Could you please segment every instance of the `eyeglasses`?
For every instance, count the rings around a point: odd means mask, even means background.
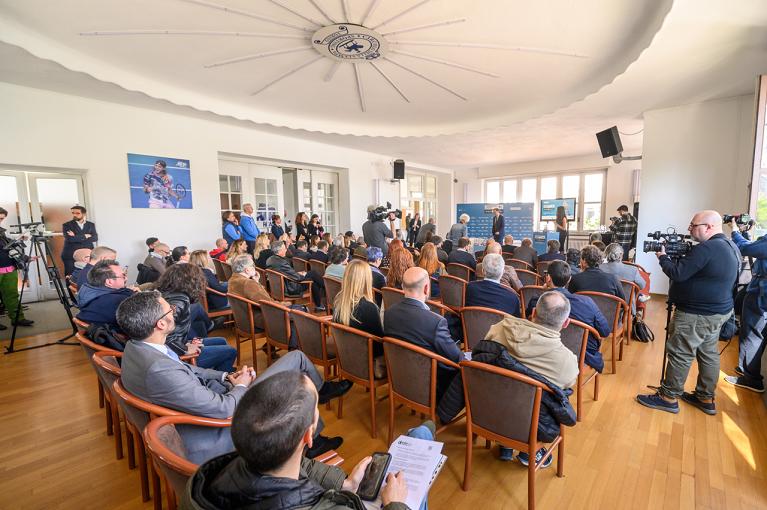
[[[688,228],[691,229],[700,226],[708,226],[711,224],[703,223],[698,224],[690,223]]]
[[[171,313],[175,314],[177,310],[177,306],[173,304],[170,304],[170,310],[169,310],[161,315],[155,322],[156,323],[163,319],[166,316]]]

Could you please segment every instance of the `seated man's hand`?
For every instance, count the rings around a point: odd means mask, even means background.
[[[202,340],[198,337],[196,337],[192,339],[190,343],[194,345],[202,346],[203,344]]]
[[[252,383],[255,378],[255,373],[245,364],[238,372],[229,375],[229,381],[234,385],[242,384],[243,385],[248,386]]]
[[[343,483],[342,489],[352,492],[356,492],[365,474],[366,469],[372,460],[372,456],[367,456],[360,461],[352,470],[350,474]]]
[[[190,342],[186,344],[187,348],[186,356],[187,355],[193,355],[199,353],[201,349],[199,345]]]
[[[303,277],[304,276],[306,275],[306,271],[301,271],[296,274],[298,274]]]
[[[381,496],[384,507],[385,506],[393,502],[397,502],[404,503],[407,497],[408,490],[405,480],[404,473],[401,471],[395,474],[393,473],[388,473],[386,480],[386,485],[382,491]]]

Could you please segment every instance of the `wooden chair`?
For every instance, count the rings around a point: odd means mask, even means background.
[[[224,297],[228,297],[227,294],[221,292],[209,287],[206,287],[205,291],[201,297],[200,301],[205,311],[211,319],[219,317],[225,317],[225,322],[230,322],[233,314],[231,307],[223,309],[211,311],[209,307],[207,295],[209,293]]]
[[[589,334],[593,334],[595,338],[599,338],[599,334],[594,328],[574,319],[570,319],[568,326],[560,331],[562,343],[578,357],[579,363],[579,372],[575,388],[576,398],[576,403],[577,421],[581,421],[582,417],[583,387],[594,378],[594,400],[598,401],[600,373],[585,364],[585,357],[588,339]],[[588,372],[593,372],[588,375]]]
[[[216,275],[219,281],[228,281],[228,278],[223,266],[224,262],[216,258],[212,259]],[[230,274],[229,276],[231,276],[231,272]]]
[[[91,325],[90,324],[81,320],[76,317],[73,317],[72,321],[76,328],[78,332],[84,335],[89,327]]]
[[[267,366],[271,365],[273,348],[288,351],[291,333],[290,316],[289,318],[290,309],[279,303],[265,300],[257,302],[260,306],[266,333],[266,350]]]
[[[389,427],[388,444],[392,443],[394,436],[394,424],[395,406],[398,401],[413,410],[427,415],[434,423],[438,423],[436,414],[437,400],[436,393],[438,364],[459,370],[459,365],[433,352],[405,341],[385,336],[383,339],[389,386]],[[443,425],[438,431],[444,430],[447,425]]]
[[[380,268],[379,266],[379,270],[384,276],[388,276],[388,274],[389,268],[385,266],[381,266]]]
[[[506,261],[508,265],[512,266],[517,270],[521,270],[519,269],[530,271],[534,271],[534,267],[530,264],[526,262],[519,259],[516,259],[512,257]]]
[[[523,318],[528,318],[530,312],[527,308],[531,300],[539,297],[548,290],[542,286],[534,285],[527,285],[520,288],[519,292],[520,298],[520,304],[521,314]]]
[[[78,292],[78,288],[77,284],[73,282],[67,276],[68,287],[69,293],[70,291],[71,296],[75,298],[75,302],[76,304],[76,299]]]
[[[323,367],[324,380],[330,380],[337,378],[337,356],[335,343],[329,333],[331,317],[321,317],[298,310],[291,309],[290,313],[296,332],[299,349],[316,365]]]
[[[338,359],[338,372],[340,378],[347,379],[369,390],[370,401],[371,437],[377,438],[376,417],[376,388],[388,384],[388,379],[375,379],[374,374],[374,361],[373,350],[374,342],[382,342],[381,338],[341,324],[331,322],[330,327],[336,344]],[[339,400],[339,408],[342,401],[342,396]]]
[[[389,309],[404,299],[404,291],[391,287],[383,287],[381,291],[383,297],[384,311]]]
[[[542,383],[521,374],[484,363],[464,361],[460,363],[466,406],[466,451],[463,490],[469,490],[474,440],[475,434],[497,442],[506,447],[528,453],[530,459],[528,469],[528,509],[535,510],[535,479],[537,470],[553,453],[554,447],[557,447],[557,476],[562,478],[564,465],[564,427],[560,425],[560,433],[549,446],[541,460],[536,463],[536,452],[544,445],[538,441],[537,436],[542,394],[550,389]],[[505,405],[497,405],[501,401]]]
[[[323,276],[323,278],[325,289],[326,305],[328,314],[332,314],[333,306],[336,295],[341,292],[342,286],[342,280],[333,277]]]
[[[503,320],[508,315],[497,310],[485,307],[476,307],[472,306],[462,308],[460,312],[463,327],[464,339],[464,350],[470,352],[482,340],[484,340],[491,326]]]
[[[323,277],[328,264],[325,263],[319,260],[309,260],[310,270],[317,274],[321,277]]]
[[[269,292],[274,299],[281,302],[288,302],[295,303],[300,302],[312,305],[311,291],[312,281],[307,281],[299,282],[288,277],[274,270],[266,270],[266,279],[269,283]],[[286,293],[285,284],[285,279],[307,285],[307,290],[300,295],[290,295]]]
[[[551,263],[551,261],[539,261],[537,264],[536,269],[537,267],[537,273],[542,281],[545,280],[545,277],[548,271],[548,267]]]
[[[524,269],[515,269],[518,276],[523,286],[536,286],[540,285],[540,278],[538,274],[532,271]]]
[[[309,264],[307,260],[294,256],[292,259],[292,265],[295,271],[300,272],[306,272],[310,270]]]
[[[430,310],[435,313],[446,317],[450,314],[454,315],[460,318],[460,312],[455,310],[442,303],[432,300],[427,300],[426,303]]]
[[[80,344],[86,357],[95,370],[97,368],[93,364],[93,355],[97,352],[103,351],[112,352],[111,350],[90,340],[84,335],[89,325],[75,318],[73,321],[77,326],[78,332],[75,336],[76,339]],[[98,397],[98,402],[99,408],[105,408],[105,391],[101,381],[97,373]],[[107,426],[107,434],[111,436],[112,432],[111,429]],[[105,412],[109,413],[108,408]],[[110,418],[107,418],[108,423]]]
[[[468,281],[454,276],[442,274],[439,279],[440,295],[442,303],[458,313],[463,306],[465,303],[465,297]]]
[[[231,277],[233,273],[233,271],[231,266],[232,265],[227,262],[223,261],[218,261],[220,262],[223,273],[223,278],[219,280],[222,281],[228,281]]]
[[[356,259],[361,260],[367,263],[368,261],[368,257],[366,256],[361,255],[357,254],[353,254],[352,257],[352,259]]]
[[[617,373],[617,361],[622,360],[623,348],[623,342],[621,338],[624,333],[623,329],[628,322],[630,315],[627,303],[623,300],[615,296],[609,294],[591,291],[581,291],[576,294],[587,295],[592,299],[603,314],[608,322],[612,324],[612,331],[610,335],[611,341],[611,350],[612,356],[611,365],[613,374]],[[617,357],[615,351],[619,351]]]
[[[115,455],[118,460],[123,459],[122,432],[120,421],[118,398],[112,389],[113,382],[121,376],[121,369],[117,360],[122,357],[122,353],[118,351],[112,351],[106,350],[94,352],[91,360],[95,368],[100,383],[102,387],[108,389],[104,393],[106,409],[107,435],[114,435],[115,447]],[[134,461],[132,455],[129,461],[129,467],[134,468]]]
[[[641,288],[634,282],[626,280],[621,280],[622,288],[627,301],[628,309],[632,312],[631,319],[638,308],[638,298],[641,291]],[[631,339],[631,321],[629,321],[629,327],[624,328],[626,344],[629,344]]]
[[[257,368],[256,345],[256,340],[265,337],[265,332],[255,326],[254,317],[254,309],[260,310],[259,304],[255,302],[238,295],[228,293],[227,296],[233,313],[235,338],[237,353],[237,359],[236,364],[239,365],[241,361],[241,343],[250,340],[254,368]]]
[[[176,415],[159,417],[149,422],[144,430],[144,440],[157,468],[162,474],[165,481],[167,502],[170,510],[175,509],[180,496],[184,494],[189,478],[195,473],[199,466],[188,459],[182,440],[176,429],[177,425],[186,425],[219,428],[231,426],[231,420],[206,418],[188,415]],[[331,466],[340,466],[344,460],[336,451],[331,450],[315,459]]]
[[[470,281],[472,276],[475,272],[475,270],[468,266],[462,264],[456,263],[447,263],[446,268],[448,275],[461,279],[467,282]]]

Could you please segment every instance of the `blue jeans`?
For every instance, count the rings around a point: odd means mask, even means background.
[[[235,361],[237,353],[236,349],[228,345],[226,339],[222,337],[211,337],[202,339],[203,345],[199,356],[197,359],[197,365],[201,368],[208,368],[225,372],[232,372],[234,369],[233,365]]]
[[[211,321],[204,309],[200,303],[192,303],[190,306],[189,312],[191,316],[191,325],[188,332],[187,339],[190,340],[197,337],[204,338],[207,334]]]
[[[407,436],[426,440],[434,440],[434,437],[429,429],[422,425],[411,429],[408,431]],[[428,510],[428,495],[421,505],[420,510]]]
[[[745,374],[739,378],[741,382],[759,388],[763,387],[763,378],[761,374],[761,359],[767,343],[763,335],[763,331],[767,322],[767,314],[760,309],[758,303],[758,293],[747,293],[743,301],[740,324],[739,355],[739,364]]]

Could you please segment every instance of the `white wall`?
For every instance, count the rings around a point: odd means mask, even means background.
[[[0,83],[0,165],[81,169],[86,172],[88,205],[91,218],[97,223],[101,243],[117,249],[122,263],[135,267],[145,254],[144,238],[154,235],[170,245],[186,244],[191,248],[208,248],[220,234],[218,164],[219,152],[340,168],[340,231],[351,229],[359,232],[373,197],[371,179],[390,178],[392,157],[266,133],[248,128]],[[126,154],[128,152],[190,159],[194,210],[154,210],[130,208]],[[440,174],[440,181],[452,181],[452,171],[419,165]],[[440,196],[440,201],[448,202],[450,211],[454,206],[451,196]]]
[[[687,227],[694,213],[699,210],[714,209],[722,213],[748,212],[748,187],[751,176],[751,159],[753,154],[754,96],[748,95],[738,97],[645,112],[643,167],[641,177],[641,207],[638,236],[638,245],[643,242],[647,233],[675,226],[678,232],[687,233]],[[661,271],[655,255],[640,253],[637,262],[652,273],[651,292],[667,293],[668,281]]]

